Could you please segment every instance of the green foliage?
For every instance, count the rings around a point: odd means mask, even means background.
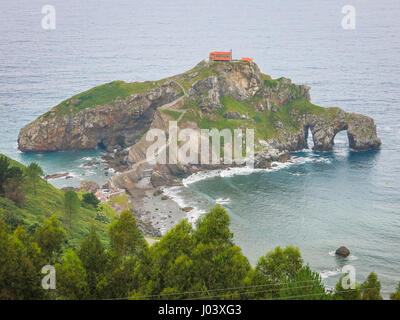
[[[287,282],[283,286],[280,290],[279,294],[279,298],[286,300],[292,299],[299,300],[325,300],[331,298],[325,293],[325,289],[321,279],[318,273],[314,272],[307,266],[300,269],[293,277],[289,277]]]
[[[42,266],[39,254],[39,249],[35,243],[31,243],[26,232],[22,227],[18,227],[13,234],[10,234],[8,228],[4,222],[0,218],[0,299],[37,299],[43,297],[43,291],[40,286],[41,275],[39,270]]]
[[[80,299],[86,299],[88,292],[88,285],[86,281],[86,272],[83,266],[81,261],[75,251],[69,248],[65,253],[63,257],[62,262],[56,265],[55,267],[57,271],[57,292],[62,300],[63,299],[73,300]]]
[[[114,81],[96,87],[76,95],[62,102],[44,115],[47,117],[54,113],[57,115],[61,115],[78,112],[87,108],[92,108],[99,105],[104,105],[108,104],[113,105],[118,97],[123,99],[133,94],[143,92],[154,88],[159,82],[137,82],[127,83],[123,81]]]
[[[10,163],[9,159],[3,156],[0,156],[0,195],[4,193],[4,185],[9,177],[9,169]]]
[[[84,193],[82,199],[82,205],[86,207],[93,208],[97,208],[97,206],[100,202],[96,196],[92,193]]]
[[[78,255],[86,272],[86,281],[88,285],[88,293],[90,298],[95,298],[97,295],[97,285],[101,277],[105,270],[108,258],[103,245],[100,239],[93,226],[92,225],[89,236],[84,239],[78,252]]]
[[[276,247],[273,251],[269,252],[258,260],[254,273],[251,281],[253,285],[261,285],[268,289],[267,293],[256,294],[257,297],[277,297],[281,288],[282,283],[294,278],[301,269],[303,265],[303,261],[299,249],[291,246],[285,247],[287,248]]]
[[[102,212],[98,212],[95,217],[95,221],[96,220],[104,224],[106,224],[110,223],[110,221],[108,217]]]
[[[6,210],[5,208],[1,208],[0,206],[0,218],[4,219],[3,220],[11,229],[12,230],[16,229],[19,225],[24,225],[24,220],[18,216],[18,214],[13,210]],[[3,200],[3,204],[9,199],[5,199]],[[14,207],[12,204],[10,207]]]
[[[354,289],[350,288],[344,289],[342,283],[343,280],[346,275],[342,275],[344,276],[341,276],[337,284],[336,283],[335,289],[333,294],[333,298],[336,300],[361,300],[361,292],[360,288],[361,287],[356,284]]]
[[[62,227],[58,220],[55,216],[52,216],[48,219],[44,220],[41,227],[35,230],[34,239],[38,244],[41,249],[42,255],[47,262],[52,263],[58,256],[61,252],[63,244],[67,239],[66,231]]]
[[[25,194],[21,187],[23,180],[23,172],[21,168],[13,166],[8,158],[4,156],[0,156],[0,196],[3,196],[9,199],[13,200],[16,205],[20,206],[24,203],[25,199]]]
[[[213,208],[205,215],[196,222],[197,226],[195,234],[194,233],[195,238],[198,242],[207,243],[215,242],[222,246],[232,246],[233,244],[232,240],[233,236],[229,229],[230,220],[229,216],[226,211],[222,206],[218,205]]]
[[[382,300],[382,296],[380,295],[381,285],[376,274],[372,271],[368,276],[366,281],[362,283],[361,287],[362,295],[362,299],[365,300]]]
[[[181,221],[156,243],[149,248],[138,228],[133,213],[126,210],[109,225],[110,248],[104,244],[98,232],[103,230],[103,224],[93,222],[76,252],[71,248],[67,249],[65,243],[69,236],[55,215],[39,223],[30,224],[31,231],[27,232],[14,218],[26,214],[25,209],[16,207],[10,199],[0,198],[0,215],[6,216],[15,209],[16,216],[9,219],[13,222],[6,224],[0,217],[0,299],[41,299],[46,298],[69,299],[99,299],[131,297],[133,299],[189,299],[193,298],[214,299],[360,299],[360,289],[353,291],[345,291],[340,280],[333,295],[326,294],[320,276],[304,264],[298,249],[290,246],[283,249],[279,247],[260,258],[254,270],[239,248],[233,242],[233,236],[229,229],[230,218],[224,208],[220,206],[213,208],[198,220],[195,228],[185,220]],[[55,265],[57,278],[57,291],[49,293],[41,288],[41,268],[47,264]],[[380,299],[380,284],[375,274],[371,273],[361,287],[363,299]],[[108,203],[99,203],[97,212],[111,219],[115,213]],[[400,283],[397,292],[392,294],[392,299],[399,299]],[[41,195],[41,180],[39,180],[38,196]],[[9,225],[13,225],[13,232]]]
[[[111,224],[109,228],[110,244],[113,251],[120,257],[134,256],[138,256],[148,247],[143,236],[138,229],[136,225],[136,221],[132,212],[126,210],[121,213],[120,217]]]
[[[278,246],[274,250],[270,252],[265,256],[261,257],[258,262],[256,268],[256,273],[270,281],[274,283],[278,283],[288,278],[294,277],[301,268],[303,264],[303,260],[300,253],[299,249],[289,246],[283,249]]]
[[[199,221],[195,230],[184,220],[172,229],[157,243],[150,247],[150,254],[151,262],[148,273],[152,280],[148,283],[143,295],[146,293],[160,298],[177,299],[200,297],[206,298],[215,295],[222,298],[230,298],[237,295],[236,289],[219,291],[220,289],[233,288],[243,286],[246,277],[251,268],[246,257],[242,254],[240,248],[232,244],[232,235],[229,230],[229,217],[222,207],[218,206],[211,210]],[[194,292],[189,294],[184,292]]]
[[[33,162],[27,167],[25,173],[27,177],[31,183],[33,187],[33,192],[35,196],[36,194],[36,187],[38,183],[40,180],[40,176],[43,176],[44,174],[43,170],[42,169],[37,163]]]
[[[395,292],[391,293],[390,298],[392,300],[400,300],[400,281],[397,288],[397,290]]]
[[[68,218],[65,220],[64,192],[56,188],[39,177],[36,187],[36,195],[34,195],[32,186],[27,179],[23,179],[19,188],[24,195],[25,201],[21,204],[16,203],[13,198],[10,200],[6,198],[6,194],[0,196],[0,217],[14,230],[18,224],[23,225],[33,235],[34,229],[46,219],[53,215],[57,217],[63,225],[64,228],[68,228],[69,230],[69,244],[76,247],[84,237],[88,235],[91,224],[95,225],[100,237],[103,242],[108,242],[107,231],[107,225],[103,222],[96,220],[97,210],[90,208],[79,208],[75,217],[73,230],[69,229]],[[117,214],[108,203],[100,204],[99,205],[103,214],[110,220]],[[26,167],[19,163],[2,155],[1,156],[8,160],[10,168],[18,168],[20,172],[25,172]]]
[[[72,190],[69,190],[65,192],[64,197],[64,203],[65,211],[69,224],[70,229],[72,230],[72,218],[77,212],[80,206],[80,201],[76,192]]]

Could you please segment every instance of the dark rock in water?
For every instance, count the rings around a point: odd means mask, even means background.
[[[84,167],[88,167],[100,165],[100,162],[92,161],[94,162],[89,162],[83,165]]]
[[[114,158],[111,156],[109,155],[105,155],[101,157],[102,160],[107,161],[112,161]]]
[[[161,189],[156,189],[158,190],[154,191],[153,195],[156,196],[157,196],[163,193]]]
[[[168,196],[164,195],[161,197],[161,200],[167,200],[170,198]]]
[[[195,208],[191,207],[185,207],[181,209],[184,210],[182,211],[189,212],[191,211]]]
[[[65,177],[65,179],[72,179],[73,177],[68,175],[68,176]]]
[[[53,174],[45,176],[45,178],[46,180],[55,179],[63,177],[67,177],[69,175],[68,171],[67,173],[63,173]]]
[[[336,250],[335,254],[345,258],[349,256],[350,254],[350,250],[344,246],[342,246]]]

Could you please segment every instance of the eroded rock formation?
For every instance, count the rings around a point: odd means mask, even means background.
[[[185,73],[157,82],[156,87],[122,98],[117,98],[103,105],[97,105],[74,112],[59,114],[53,109],[28,125],[21,130],[18,141],[19,149],[26,152],[91,149],[103,144],[109,151],[118,150],[114,158],[124,168],[124,172],[113,177],[110,184],[128,189],[136,187],[139,181],[146,181],[154,186],[180,184],[180,179],[200,170],[228,167],[224,165],[211,167],[207,165],[152,165],[146,161],[146,150],[153,143],[146,140],[145,136],[148,129],[160,129],[168,133],[168,121],[178,121],[179,129],[190,128],[198,131],[206,125],[226,123],[230,127],[244,128],[251,127],[256,130],[255,166],[260,168],[270,166],[272,161],[285,161],[290,157],[289,152],[307,148],[307,137],[309,130],[313,136],[315,151],[329,151],[333,148],[335,134],[346,129],[350,148],[361,151],[379,148],[381,144],[373,119],[367,116],[346,112],[339,108],[324,108],[313,105],[310,101],[309,87],[294,84],[287,78],[272,79],[260,71],[255,63],[244,62],[230,63],[216,63],[202,62],[193,69]],[[71,99],[69,103],[79,103],[78,99]]]
[[[88,108],[78,112],[58,115],[55,111],[44,114],[34,121],[26,126],[19,132],[18,147],[22,152],[32,152],[78,150],[93,149],[100,145],[111,151],[115,148],[124,148],[133,144],[147,131],[153,120],[154,114],[157,108],[176,99],[182,91],[173,83],[166,82],[162,85],[146,92],[131,95],[125,99],[117,99],[109,104]]]

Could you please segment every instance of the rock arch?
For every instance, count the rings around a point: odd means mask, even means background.
[[[314,145],[312,150],[321,151],[330,151],[333,149],[334,141],[336,134],[346,129],[350,148],[358,151],[374,149],[378,149],[381,144],[381,140],[377,137],[376,126],[372,118],[363,115],[352,113],[347,113],[340,109],[328,116],[319,117],[315,115],[308,115],[305,120],[304,131],[305,142],[307,143],[308,132],[308,128],[310,128],[313,138]]]

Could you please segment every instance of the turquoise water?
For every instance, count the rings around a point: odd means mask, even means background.
[[[81,168],[88,158],[99,159],[101,151],[26,155],[18,152],[16,142],[19,129],[67,97],[97,85],[118,79],[128,81],[158,79],[187,70],[206,57],[211,50],[232,50],[235,57],[252,56],[262,71],[275,77],[288,76],[295,82],[311,85],[312,102],[325,106],[339,106],[347,111],[367,114],[375,119],[383,145],[379,152],[354,153],[348,151],[346,136],[342,133],[337,136],[335,150],[331,153],[301,152],[298,163],[273,171],[231,176],[218,176],[189,184],[182,190],[175,190],[181,201],[205,210],[219,198],[228,197],[231,201],[224,203],[231,217],[235,240],[254,264],[258,257],[277,245],[293,244],[299,246],[307,263],[313,268],[328,276],[327,283],[337,281],[336,269],[348,262],[356,266],[358,280],[363,280],[369,271],[377,272],[382,282],[386,296],[400,279],[400,163],[399,148],[400,130],[400,78],[399,1],[352,0],[357,12],[357,26],[355,30],[343,30],[340,23],[342,18],[341,8],[347,1],[298,0],[246,1],[172,1],[158,0],[150,2],[121,0],[103,2],[88,0],[53,1],[57,15],[57,28],[53,31],[41,30],[41,9],[48,1],[18,0],[3,4],[0,16],[0,151],[24,163],[38,161],[48,173],[71,172],[75,178],[54,180],[56,186],[76,185],[83,179],[95,180],[101,183],[106,180],[103,168]],[[330,254],[340,245],[347,245],[353,254],[350,261],[339,260]]]

